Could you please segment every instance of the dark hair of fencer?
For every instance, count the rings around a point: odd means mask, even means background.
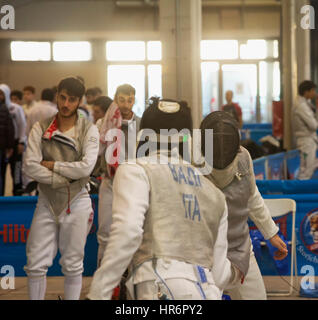
[[[136,91],[134,87],[129,84],[125,84],[121,85],[117,87],[114,99],[116,99],[116,97],[120,94],[124,94],[129,96],[130,95],[135,95]]]
[[[300,84],[298,87],[298,92],[300,96],[304,96],[305,92],[317,87],[315,83],[314,82],[309,80],[306,80],[301,83]]]
[[[20,100],[22,100],[23,96],[23,95],[22,91],[18,90],[13,90],[10,95],[10,97],[15,96]]]
[[[41,100],[49,101],[52,102],[54,101],[54,97],[55,95],[53,90],[49,88],[45,88],[47,89],[43,89],[41,93]]]
[[[102,94],[102,90],[98,87],[91,87],[93,88],[88,88],[85,93],[86,96],[89,95],[95,96],[100,95]]]
[[[58,85],[58,89],[57,87],[58,93],[65,89],[68,95],[77,97],[81,99],[83,96],[85,92],[85,87],[82,81],[77,78],[73,77],[69,77],[62,79]]]
[[[101,96],[94,100],[93,105],[96,106],[100,107],[105,114],[106,112],[113,101],[112,99],[107,96]]]
[[[204,157],[205,155],[205,129],[213,129],[213,167],[217,169],[223,169],[230,165],[235,158],[240,149],[240,136],[238,126],[238,122],[230,115],[226,112],[222,111],[216,111],[209,114],[202,122],[200,127],[201,131],[201,150]]]
[[[157,97],[151,97],[149,100],[149,107],[145,110],[141,119],[140,126],[140,130],[145,129],[149,129],[153,130],[156,134],[160,134],[160,130],[164,129],[168,130],[175,129],[179,132],[184,129],[186,129],[192,134],[193,127],[191,111],[186,101],[178,101],[171,99],[161,99]],[[188,143],[180,142],[178,143],[169,141],[167,147],[169,151],[177,146],[179,151],[180,156],[186,160],[190,160],[190,152]],[[174,102],[178,103],[180,107],[179,111],[172,113],[168,113],[161,111],[158,107],[160,101]],[[162,147],[159,141],[155,142],[150,142],[146,136],[145,141],[139,141],[137,147],[137,158],[139,149],[146,143],[151,146],[150,149],[152,151],[152,147],[159,151]],[[146,152],[146,157],[150,152]]]

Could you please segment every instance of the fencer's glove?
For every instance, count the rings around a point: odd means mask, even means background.
[[[231,263],[231,276],[229,284],[230,286],[234,286],[240,283],[241,282],[242,284],[244,280],[244,276],[243,274],[235,265]]]

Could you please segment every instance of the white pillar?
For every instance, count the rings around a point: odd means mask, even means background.
[[[201,0],[160,0],[160,34],[163,47],[163,97],[181,100],[186,100],[191,108],[194,128],[198,128],[202,119],[201,65],[200,60],[200,47],[202,22],[201,17]]]

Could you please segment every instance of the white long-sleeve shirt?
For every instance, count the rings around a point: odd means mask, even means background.
[[[100,268],[95,272],[89,293],[87,298],[101,300],[106,299],[110,299],[114,288],[118,285],[122,276],[129,264],[134,254],[138,249],[142,241],[143,235],[143,227],[146,213],[149,207],[150,186],[147,174],[141,166],[134,164],[128,164],[124,163],[117,169],[113,186],[113,205],[112,215],[113,221],[111,228],[109,241]],[[218,234],[214,248],[214,263],[212,272],[215,283],[222,291],[228,283],[231,277],[230,266],[230,262],[227,258],[227,207],[223,214],[219,227]],[[172,266],[168,277],[181,277],[196,281],[198,280],[194,278],[193,266],[184,262],[169,259]],[[140,266],[136,271],[134,275],[134,284],[149,280],[155,279],[151,261],[147,261]]]
[[[318,122],[314,113],[310,105],[306,99],[302,96],[298,96],[295,104],[292,109],[292,119],[293,131],[296,138],[308,137],[312,137],[313,139],[317,140],[317,136],[316,131],[318,128]]]
[[[56,161],[54,165],[54,172],[48,169],[40,164],[43,159],[41,148],[41,142],[43,133],[38,121],[33,127],[29,135],[28,144],[23,165],[23,170],[27,176],[43,184],[52,184],[53,188],[58,187],[66,183],[67,179],[77,180],[90,175],[96,163],[99,145],[98,143],[99,139],[99,135],[97,127],[94,125],[91,126],[86,135],[83,144],[83,156],[81,161],[71,162],[66,162]],[[60,134],[63,135],[59,130],[56,131]],[[68,138],[67,135],[64,136]]]

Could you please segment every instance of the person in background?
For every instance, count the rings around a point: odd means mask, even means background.
[[[23,92],[19,90],[14,90],[12,91],[11,92],[10,97],[12,102],[17,104],[21,106],[23,105]]]
[[[30,110],[34,107],[36,103],[35,98],[35,88],[32,86],[28,85],[23,88],[23,99],[25,103],[24,105],[23,103],[23,108],[25,113],[26,119],[28,116],[28,114]]]
[[[95,87],[87,89],[85,94],[86,100],[88,106],[91,107],[96,99],[102,94],[101,89],[97,87]]]
[[[106,96],[99,96],[93,103],[92,109],[93,111],[94,123],[96,124],[99,119],[103,119],[107,110],[113,101],[112,99]]]
[[[135,88],[128,84],[124,84],[117,87],[114,99],[114,101],[108,109],[105,115],[104,120],[99,130],[100,134],[100,144],[99,155],[103,158],[101,159],[102,181],[99,190],[98,217],[98,230],[97,232],[98,248],[97,266],[99,266],[104,254],[105,249],[108,241],[111,223],[112,223],[112,198],[113,194],[112,190],[113,186],[113,181],[115,174],[115,168],[108,166],[105,152],[107,143],[105,140],[105,136],[108,130],[115,128],[121,129],[125,137],[125,142],[120,145],[120,150],[116,150],[120,153],[120,159],[126,160],[136,156],[133,154],[129,154],[130,149],[134,154],[135,148],[128,149],[128,145],[132,145],[136,146],[137,133],[139,130],[140,118],[136,116],[132,110],[135,103]]]
[[[6,174],[7,164],[10,164],[11,175],[13,182],[13,188],[12,192],[14,196],[21,195],[23,194],[22,173],[22,155],[24,151],[26,143],[26,122],[24,113],[23,108],[19,105],[11,101],[10,96],[10,88],[5,84],[0,84],[0,90],[4,93],[5,99],[5,103],[11,115],[13,121],[14,129],[14,138],[15,142],[14,149],[12,156],[8,160],[8,162],[2,162],[1,172],[3,183],[3,188],[5,191]]]
[[[317,96],[316,89],[316,84],[312,81],[307,80],[300,83],[298,90],[298,97],[292,109],[292,126],[294,135],[296,142],[296,147],[300,152],[300,169],[298,179],[301,180],[307,180],[311,178],[316,168],[316,154],[318,139],[317,135],[318,123],[316,116],[317,113],[310,101]]]
[[[27,127],[26,131],[28,136],[34,124],[38,121],[39,121],[52,117],[59,111],[54,103],[54,99],[55,95],[52,89],[48,88],[45,89],[43,89],[41,95],[41,99],[29,112],[27,120]]]
[[[10,97],[10,92],[9,95],[6,89],[2,88],[0,91],[0,170],[5,167],[11,156],[13,155],[15,143],[15,135],[14,124],[7,105],[8,98]],[[5,179],[3,178],[3,174],[0,174],[0,196],[3,196],[5,192],[4,187]]]
[[[234,95],[232,90],[228,90],[225,94],[225,98],[227,103],[225,105],[221,106],[221,111],[224,111],[230,113],[235,119],[238,123],[239,125],[239,129],[241,129],[243,125],[242,114],[242,110],[238,103],[234,103],[233,100],[233,95]]]

